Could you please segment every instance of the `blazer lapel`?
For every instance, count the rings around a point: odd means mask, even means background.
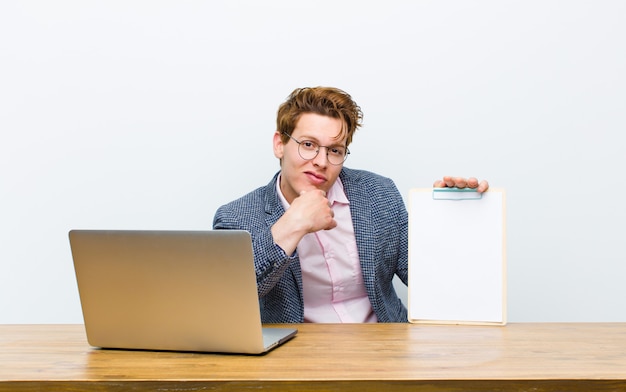
[[[268,228],[271,228],[276,222],[285,212],[285,211],[279,198],[276,188],[278,179],[280,172],[278,172],[267,186],[265,193],[265,221]],[[293,279],[296,281],[301,298],[303,288],[301,267],[300,265],[299,258],[297,258],[291,262],[288,269],[291,271]]]

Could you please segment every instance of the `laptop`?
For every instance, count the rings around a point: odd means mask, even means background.
[[[87,338],[90,345],[102,348],[254,354],[263,354],[294,337],[298,330],[291,328],[268,328],[262,326],[250,234],[241,230],[181,231],[100,230],[70,230],[69,237]]]

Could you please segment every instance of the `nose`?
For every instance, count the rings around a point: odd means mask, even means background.
[[[328,161],[328,151],[327,147],[320,146],[317,154],[313,160],[314,165],[321,167],[326,167],[329,162]]]

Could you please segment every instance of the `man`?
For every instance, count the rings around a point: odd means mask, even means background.
[[[317,87],[296,89],[278,109],[277,129],[273,137],[273,153],[280,161],[280,170],[267,185],[219,208],[214,219],[214,229],[241,229],[251,232],[262,319],[264,323],[317,322],[407,322],[407,312],[391,283],[395,274],[407,285],[408,263],[408,216],[402,197],[392,180],[367,171],[348,169],[343,165],[349,154],[348,147],[357,128],[361,126],[362,110],[346,92],[335,88]],[[482,192],[488,189],[487,182],[461,178],[445,177],[435,182],[436,187],[470,187]]]

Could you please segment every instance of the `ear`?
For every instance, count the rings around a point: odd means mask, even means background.
[[[284,145],[281,138],[281,134],[279,132],[275,132],[273,139],[273,149],[275,157],[279,159],[282,159],[284,155]]]

